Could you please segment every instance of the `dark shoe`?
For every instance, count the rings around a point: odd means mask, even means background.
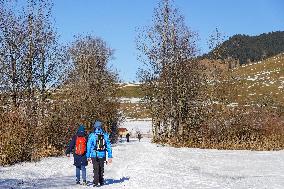
[[[98,183],[93,182],[93,187],[98,187]]]
[[[80,180],[76,180],[76,184],[80,184]]]
[[[104,178],[100,178],[99,181],[100,185],[104,185]]]
[[[86,186],[87,184],[86,180],[83,180],[83,181],[82,185]]]

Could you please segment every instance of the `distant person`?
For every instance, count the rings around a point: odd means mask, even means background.
[[[139,132],[137,136],[137,137],[139,141],[139,143],[142,137],[141,133]]]
[[[87,155],[88,161],[92,161],[93,167],[94,178],[93,183],[93,187],[98,186],[99,183],[101,187],[102,186],[104,185],[104,163],[106,160],[106,151],[108,154],[108,159],[107,163],[111,164],[112,162],[112,149],[110,141],[109,136],[106,132],[104,132],[102,128],[102,124],[99,120],[94,123],[94,132],[89,135],[89,137],[87,145]]]
[[[129,140],[130,134],[128,132],[126,135],[127,142],[129,142]]]
[[[88,151],[86,150],[87,144],[87,138],[84,126],[82,125],[80,125],[78,129],[76,134],[73,136],[71,141],[67,149],[66,148],[66,153],[67,157],[70,157],[70,153],[73,151],[74,160],[74,164],[76,167],[76,184],[80,184],[80,171],[82,171],[82,177],[83,181],[82,184],[85,185],[87,184],[86,179],[86,166],[88,165],[86,153]]]

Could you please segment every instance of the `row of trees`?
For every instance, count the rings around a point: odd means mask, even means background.
[[[101,39],[92,35],[77,37],[72,44],[64,46],[59,43],[52,16],[52,2],[48,0],[35,1],[29,0],[24,7],[19,7],[16,1],[0,1],[0,113],[0,129],[1,133],[0,158],[0,164],[9,164],[21,161],[35,159],[45,156],[60,154],[77,128],[77,124],[84,123],[91,131],[91,122],[98,118],[105,122],[105,129],[112,133],[112,140],[116,140],[117,124],[119,120],[118,103],[116,95],[118,77],[115,72],[108,68],[107,64],[113,54],[113,50]]]

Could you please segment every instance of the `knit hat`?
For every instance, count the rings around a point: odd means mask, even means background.
[[[94,129],[101,129],[102,127],[102,122],[101,122],[97,120],[97,122],[96,120],[94,124],[93,125]]]
[[[84,125],[81,124],[78,129],[78,133],[81,132],[85,132],[85,130]]]

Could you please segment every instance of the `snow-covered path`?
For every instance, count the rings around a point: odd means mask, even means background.
[[[128,144],[124,142],[114,146],[114,159],[113,164],[105,167],[105,175],[106,185],[100,188],[112,188],[116,189],[123,188],[135,189],[160,188],[188,188],[192,189],[217,188],[270,188],[275,188],[284,189],[284,151],[272,152],[231,151],[208,150],[183,148],[175,148],[162,146],[150,143],[150,139],[142,139],[142,141],[131,140]],[[6,189],[19,188],[31,189],[36,188],[83,188],[86,186],[76,186],[74,180],[74,167],[72,158],[61,157],[55,158],[48,158],[36,163],[24,163],[9,167],[0,167],[0,188]],[[92,182],[92,174],[91,165],[87,167],[88,177],[88,181]]]

